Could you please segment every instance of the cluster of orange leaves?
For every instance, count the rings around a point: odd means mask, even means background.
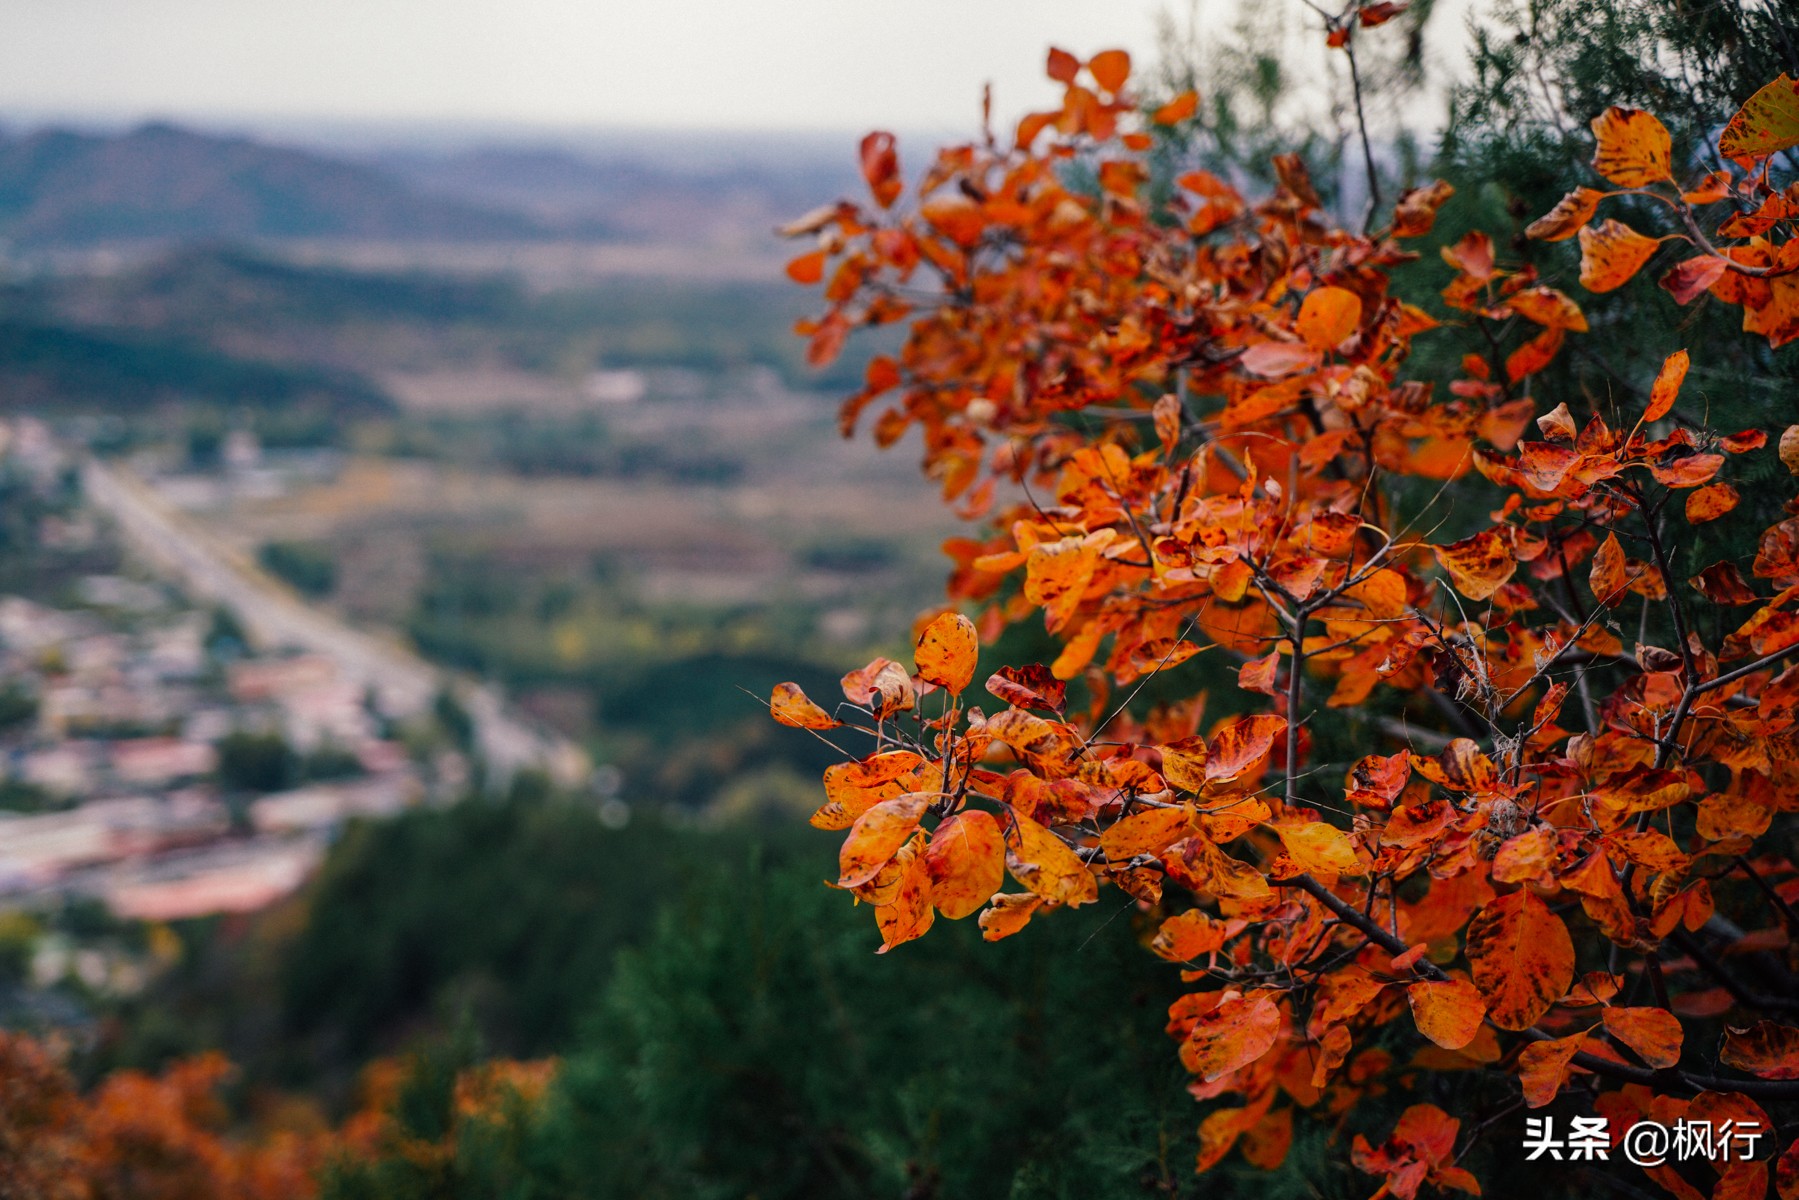
[[[551,1062],[492,1061],[463,1072],[456,1081],[454,1126],[435,1142],[407,1135],[391,1115],[407,1066],[387,1059],[371,1065],[364,1075],[364,1107],[333,1131],[305,1104],[240,1137],[218,1092],[234,1073],[230,1064],[216,1052],[177,1062],[158,1075],[126,1070],[110,1074],[84,1096],[47,1046],[28,1037],[0,1030],[0,1196],[22,1200],[303,1200],[317,1194],[318,1173],[328,1162],[397,1155],[425,1169],[453,1162],[464,1129],[539,1098],[555,1070]]]
[[[1412,1090],[1429,1072],[1505,1070],[1531,1108],[1579,1091],[1619,1137],[1634,1116],[1769,1119],[1765,1108],[1799,1099],[1799,1008],[1790,959],[1799,871],[1768,831],[1799,808],[1799,500],[1743,555],[1683,580],[1671,576],[1668,543],[1737,506],[1731,458],[1775,451],[1765,430],[1713,433],[1677,409],[1688,355],[1669,357],[1640,412],[1580,418],[1529,395],[1531,380],[1587,322],[1577,303],[1524,268],[1502,268],[1481,233],[1447,248],[1446,306],[1495,338],[1443,394],[1404,375],[1411,343],[1440,322],[1390,292],[1389,275],[1452,192],[1440,182],[1406,192],[1381,234],[1358,236],[1332,224],[1297,158],[1277,159],[1278,188],[1258,203],[1206,170],[1181,175],[1166,206],[1151,205],[1147,156],[1156,128],[1193,115],[1191,94],[1142,117],[1127,92],[1129,57],[1111,50],[1085,64],[1057,50],[1049,59],[1064,105],[935,156],[908,205],[893,138],[872,133],[861,148],[873,206],[841,201],[789,228],[818,242],[789,272],[825,286],[826,313],[801,327],[815,362],[835,356],[852,328],[907,322],[903,350],[874,358],[843,412],[846,435],[871,405],[882,445],[916,428],[944,497],[993,534],[950,541],[952,610],[922,622],[912,667],[882,658],[843,678],[844,703],[826,710],[789,683],[774,689],[773,717],[827,739],[865,732],[874,750],[829,768],[814,826],[845,832],[837,884],[873,907],[884,950],[975,912],[988,940],[1115,885],[1135,901],[1149,945],[1196,986],[1170,1009],[1168,1029],[1207,1109],[1199,1130],[1201,1171],[1235,1150],[1264,1168],[1284,1160],[1297,1113],[1340,1124],[1362,1094]],[[1420,1102],[1378,1147],[1357,1135],[1352,1159],[1402,1199],[1428,1185],[1478,1193],[1455,1117]],[[1340,778],[1310,769],[1312,713],[1379,702],[1407,706],[1391,752],[1365,755]],[[1204,695],[1130,715],[1134,685],[1206,652],[1235,658],[1241,704],[1208,723]],[[1665,133],[1643,166],[1645,115],[1613,110],[1598,119],[1600,172],[1635,189],[1670,177]],[[985,683],[992,709],[971,696],[980,646],[1013,622],[1039,618],[1061,648],[1052,663],[999,668]],[[1710,283],[1716,296],[1753,310],[1747,327],[1775,335],[1746,280],[1780,306],[1787,287],[1755,233]],[[1503,499],[1466,537],[1434,541],[1446,494],[1479,473]],[[1712,1196],[1764,1195],[1771,1137],[1760,1159],[1721,1166]],[[1753,112],[1725,133],[1759,167],[1733,189],[1765,186],[1769,140]],[[1587,286],[1623,283],[1604,228],[1582,232]],[[1538,234],[1570,234],[1592,209],[1583,199],[1542,221]],[[1782,1200],[1799,1197],[1799,1149],[1787,1149],[1777,1172]],[[1715,646],[1694,618],[1700,603],[1734,615]],[[1669,1165],[1649,1174],[1682,1200],[1706,1194]],[[1418,1037],[1400,1054],[1390,1025],[1408,1017]],[[1799,475],[1799,425],[1777,449]],[[1662,637],[1625,644],[1624,626]]]
[[[1682,242],[1699,251],[1669,268],[1659,282],[1683,306],[1704,293],[1744,310],[1743,330],[1765,337],[1776,348],[1799,337],[1799,239],[1799,182],[1776,190],[1768,179],[1773,157],[1799,143],[1799,83],[1784,75],[1759,90],[1724,128],[1717,142],[1723,166],[1683,186],[1675,184],[1671,135],[1656,117],[1639,109],[1611,108],[1591,122],[1599,146],[1592,165],[1617,191],[1578,187],[1526,230],[1530,236],[1552,241],[1578,236],[1581,253],[1580,283],[1591,292],[1610,292],[1624,285],[1653,258],[1664,241]],[[1621,195],[1644,196],[1678,216],[1685,230],[1659,238],[1645,236],[1615,218],[1591,225],[1602,200]],[[1708,234],[1699,217],[1727,203],[1730,210]]]

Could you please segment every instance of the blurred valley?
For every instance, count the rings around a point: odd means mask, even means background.
[[[0,488],[7,498],[0,543],[0,904],[0,1022],[88,1031],[95,1016],[156,988],[175,952],[145,929],[263,911],[309,885],[346,830],[412,810],[448,810],[468,796],[557,795],[596,830],[794,819],[829,752],[772,725],[763,699],[776,680],[826,687],[846,662],[893,650],[941,587],[940,542],[950,531],[909,456],[838,436],[835,400],[861,382],[853,362],[821,375],[804,367],[791,327],[811,298],[785,280],[775,224],[850,187],[851,147],[768,138],[601,139],[545,145],[327,139],[304,145],[152,124],[122,131],[14,130],[0,137]]]

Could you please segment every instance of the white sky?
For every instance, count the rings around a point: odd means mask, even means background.
[[[1002,113],[1049,102],[1055,90],[1041,75],[1046,47],[1054,43],[1084,56],[1117,45],[1145,64],[1153,57],[1155,18],[1164,0],[450,0],[0,0],[0,110],[22,115],[112,119],[157,116],[254,121],[275,118],[786,129],[888,127],[968,130],[975,119],[981,83],[992,80]]]

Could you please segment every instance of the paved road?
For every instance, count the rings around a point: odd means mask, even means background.
[[[229,608],[258,649],[294,648],[332,658],[343,677],[373,690],[384,711],[400,717],[427,710],[440,690],[448,687],[472,718],[476,749],[495,779],[506,779],[522,768],[539,768],[569,787],[585,783],[592,767],[576,744],[539,728],[512,712],[492,688],[449,674],[400,645],[373,636],[307,604],[233,548],[221,543],[161,499],[149,486],[122,467],[88,457],[81,469],[87,501],[114,519],[126,544],[158,570],[172,577],[196,598]]]

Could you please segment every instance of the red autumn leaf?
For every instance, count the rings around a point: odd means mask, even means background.
[[[1490,1019],[1501,1029],[1520,1030],[1530,1027],[1567,991],[1574,978],[1574,950],[1567,928],[1531,891],[1521,889],[1502,896],[1485,906],[1467,927],[1466,946],[1475,984],[1487,999]]]
[[[1784,1080],[1799,1079],[1799,1029],[1764,1020],[1743,1028],[1727,1027],[1718,1060],[1726,1065],[1766,1079]]]
[[[1757,603],[1757,598],[1734,563],[1720,562],[1705,569],[1690,581],[1691,585],[1713,603],[1735,606]]]
[[[861,142],[861,164],[863,176],[876,202],[883,208],[891,207],[900,194],[903,186],[900,179],[895,137],[889,133],[876,131],[866,136]]]
[[[1425,236],[1433,229],[1438,210],[1454,193],[1455,189],[1448,183],[1438,180],[1422,186],[1409,189],[1400,196],[1395,207],[1390,235],[1396,238]]]
[[[1670,269],[1660,280],[1660,286],[1669,292],[1679,304],[1685,305],[1710,289],[1728,269],[1728,262],[1724,258],[1708,254],[1702,254],[1685,260]]]
[[[1065,84],[1073,84],[1081,67],[1079,59],[1064,50],[1052,47],[1048,52],[1046,72],[1050,79]]]
[[[824,266],[828,257],[825,251],[818,250],[800,256],[790,261],[786,267],[786,274],[795,282],[805,285],[814,285],[822,279]]]
[[[1032,664],[1022,667],[1003,667],[988,679],[986,686],[989,692],[1006,703],[1022,708],[1028,708],[1060,714],[1066,705],[1066,683],[1058,678],[1047,668],[1039,664]]]

